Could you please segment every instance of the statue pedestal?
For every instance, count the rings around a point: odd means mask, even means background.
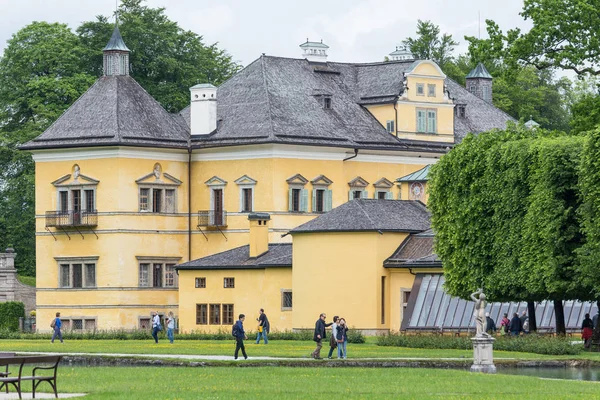
[[[470,370],[471,372],[492,373],[496,373],[496,368],[493,362],[493,342],[496,340],[492,337],[484,337],[486,336],[477,337],[477,336],[472,338],[474,353],[474,362]]]

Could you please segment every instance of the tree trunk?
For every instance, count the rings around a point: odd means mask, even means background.
[[[562,336],[566,336],[566,330],[563,304],[562,300],[554,300],[553,302],[554,304],[555,318],[556,334]]]
[[[526,304],[528,305],[529,325],[529,332],[535,332],[537,331],[536,310],[534,301],[530,301]]]

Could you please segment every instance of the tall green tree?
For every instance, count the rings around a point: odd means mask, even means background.
[[[165,13],[165,8],[152,8],[145,5],[145,0],[122,0],[118,10],[119,28],[126,44],[130,50],[131,76],[170,112],[178,112],[189,104],[189,87],[199,83],[211,83],[217,86],[238,71],[239,66],[225,50],[219,48],[217,44],[205,45],[201,36],[193,32],[184,30],[175,22],[170,20]],[[83,59],[85,72],[97,76],[101,75],[102,61],[102,50],[110,38],[114,26],[106,17],[98,16],[95,21],[85,22],[77,29],[82,46],[86,51]]]
[[[446,34],[440,34],[440,30],[439,26],[434,24],[430,21],[426,21],[418,20],[417,25],[416,38],[409,37],[403,41],[403,44],[408,47],[415,58],[425,60],[433,60],[443,68],[447,64],[451,62],[453,58],[452,54],[458,43],[453,39],[452,35]]]

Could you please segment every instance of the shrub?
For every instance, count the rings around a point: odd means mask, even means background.
[[[550,355],[574,355],[580,353],[582,346],[578,345],[573,345],[570,340],[561,337],[543,336],[532,334],[516,337],[504,336],[496,337],[494,344],[494,350],[525,352]],[[377,337],[377,344],[380,346],[393,346],[415,348],[446,349],[472,349],[472,344],[469,337],[460,337],[436,335],[411,335],[391,334]]]
[[[360,330],[353,329],[349,329],[347,333],[349,343],[360,344],[365,343],[366,340],[365,337]]]
[[[19,317],[25,317],[25,308],[23,303],[19,302],[4,302],[0,304],[0,316],[3,316],[0,320],[0,330],[4,329],[8,331],[18,331],[19,327]]]

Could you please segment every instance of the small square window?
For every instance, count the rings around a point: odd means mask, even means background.
[[[391,120],[388,120],[386,123],[386,129],[388,133],[394,133],[395,131],[395,121]]]
[[[424,84],[422,83],[417,83],[416,86],[416,94],[419,96],[424,96],[425,94]]]
[[[231,277],[227,277],[225,278],[224,279],[224,288],[234,288],[235,286],[235,278]]]
[[[377,193],[377,198],[380,200],[386,199],[388,197],[386,196],[387,192],[381,191],[380,191],[378,192]]]
[[[427,85],[428,89],[428,93],[427,96],[430,97],[435,97],[436,95],[436,85],[434,84],[429,84]]]
[[[323,108],[326,109],[331,109],[332,107],[332,101],[331,97],[324,97],[323,100]]]
[[[142,329],[149,329],[151,325],[151,321],[150,318],[139,318],[139,328]]]
[[[199,278],[195,278],[195,288],[206,288],[206,278],[204,277],[197,277]]]
[[[83,320],[81,319],[73,319],[72,322],[72,330],[82,330],[83,328]]]
[[[290,290],[283,290],[281,291],[282,297],[282,304],[281,306],[282,310],[292,310],[292,304],[293,306],[292,297],[292,291]]]
[[[354,190],[353,193],[353,199],[359,199],[363,197],[362,195],[363,191],[359,190]]]
[[[85,319],[85,330],[90,331],[95,331],[96,329],[96,320],[94,319]]]

